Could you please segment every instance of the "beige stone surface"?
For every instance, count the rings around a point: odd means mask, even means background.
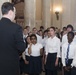
[[[24,8],[24,12],[25,22],[24,20],[25,26],[27,25],[31,27],[31,30],[34,26],[35,28],[35,15],[36,17],[35,13],[36,9],[36,5],[34,4],[36,4],[36,0],[24,0],[25,4]]]
[[[38,28],[42,25],[46,28],[52,26],[53,26],[57,27],[61,29],[63,27],[69,25],[67,24],[72,24],[74,27],[76,31],[76,6],[75,8],[76,4],[76,0],[24,0],[25,2],[24,3],[25,7],[23,8],[22,8],[16,10],[21,10],[20,15],[21,14],[22,16],[23,14],[21,13],[24,12],[25,19],[24,23],[26,24],[24,25],[28,25],[32,28],[31,29],[34,27],[37,27]],[[63,11],[59,12],[59,20],[56,19],[55,8],[57,8],[58,7],[62,8],[62,10]],[[10,2],[12,1],[10,0],[0,0],[0,9],[3,2],[11,1]],[[1,13],[1,9],[0,12],[0,19],[2,17]],[[24,9],[23,10],[22,12],[22,9]]]
[[[45,28],[47,28],[51,26],[51,13],[50,11],[51,7],[50,9],[51,4],[51,0],[43,0],[42,7],[42,23]]]
[[[76,0],[62,0],[63,13],[62,16],[62,27],[67,25],[68,24],[72,24],[76,30],[76,6],[75,8],[76,4]]]

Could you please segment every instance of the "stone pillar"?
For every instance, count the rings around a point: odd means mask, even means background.
[[[62,0],[63,13],[62,16],[62,27],[67,26],[69,23],[70,25],[71,12],[70,14],[71,10],[71,0]]]
[[[1,7],[4,2],[11,2],[11,0],[0,0],[0,20],[2,16],[1,11]]]
[[[69,25],[67,24],[72,24],[75,30],[76,30],[76,9],[75,4],[76,6],[76,0],[62,0],[63,6],[63,10],[62,23],[62,27]]]
[[[25,26],[30,26],[31,30],[34,26],[35,28],[35,17],[36,7],[35,3],[36,5],[36,0],[24,0],[25,4],[24,9],[24,22]]]
[[[43,0],[42,5],[42,24],[45,28],[45,29],[51,26],[51,11],[52,7],[51,9],[52,4],[51,6],[51,0]]]
[[[71,22],[75,30],[76,30],[76,6],[75,8],[76,4],[76,0],[71,0],[72,5],[70,6],[72,6],[71,9]]]

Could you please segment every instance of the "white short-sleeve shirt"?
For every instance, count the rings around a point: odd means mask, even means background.
[[[31,49],[31,56],[40,56],[40,50],[42,47],[43,49],[42,44],[38,43],[34,44],[32,44]]]

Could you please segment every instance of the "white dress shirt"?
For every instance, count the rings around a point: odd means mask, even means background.
[[[46,44],[45,49],[46,55],[49,53],[57,53],[57,57],[60,57],[60,39],[55,36],[56,37],[52,38],[51,37],[46,40]]]
[[[32,44],[31,49],[31,54],[29,55],[34,56],[40,56],[40,49],[44,48],[42,46],[42,44],[38,43],[34,44],[36,45]]]
[[[75,45],[74,57],[71,65],[72,67],[76,67],[76,47]]]
[[[44,48],[46,45],[46,40],[48,39],[48,35],[46,38],[45,36],[42,40],[42,44]]]
[[[68,44],[69,44],[67,41],[66,43],[62,45],[62,62],[63,66],[66,66],[65,61],[67,53]],[[69,52],[68,59],[73,59],[74,57],[74,52],[76,49],[76,44],[73,42],[72,41],[69,48]]]
[[[63,34],[62,41],[62,45],[67,42],[68,42],[67,38],[67,34],[65,34],[64,36]]]

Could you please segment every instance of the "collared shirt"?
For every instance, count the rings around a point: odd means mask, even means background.
[[[25,39],[26,39],[28,35],[24,35],[23,33],[23,38],[24,42],[26,42]]]
[[[62,41],[62,45],[67,42],[68,42],[67,38],[67,34],[65,34],[64,36],[63,34]]]
[[[32,44],[31,49],[31,54],[29,55],[34,56],[40,56],[40,49],[44,48],[42,46],[42,44],[38,43],[34,44],[36,45]]]
[[[74,57],[71,65],[72,67],[76,67],[76,47],[75,45]]]
[[[62,62],[63,66],[66,66],[65,61],[67,53],[68,44],[69,44],[67,41],[66,43],[62,45]],[[74,52],[76,49],[76,44],[73,42],[71,42],[69,49],[68,59],[73,59],[74,57]]]
[[[46,45],[46,40],[48,39],[48,35],[46,38],[45,36],[42,40],[42,44],[44,48]]]
[[[56,37],[52,38],[51,37],[46,40],[46,44],[45,49],[46,55],[49,53],[57,53],[57,57],[60,57],[60,39],[55,36]]]

